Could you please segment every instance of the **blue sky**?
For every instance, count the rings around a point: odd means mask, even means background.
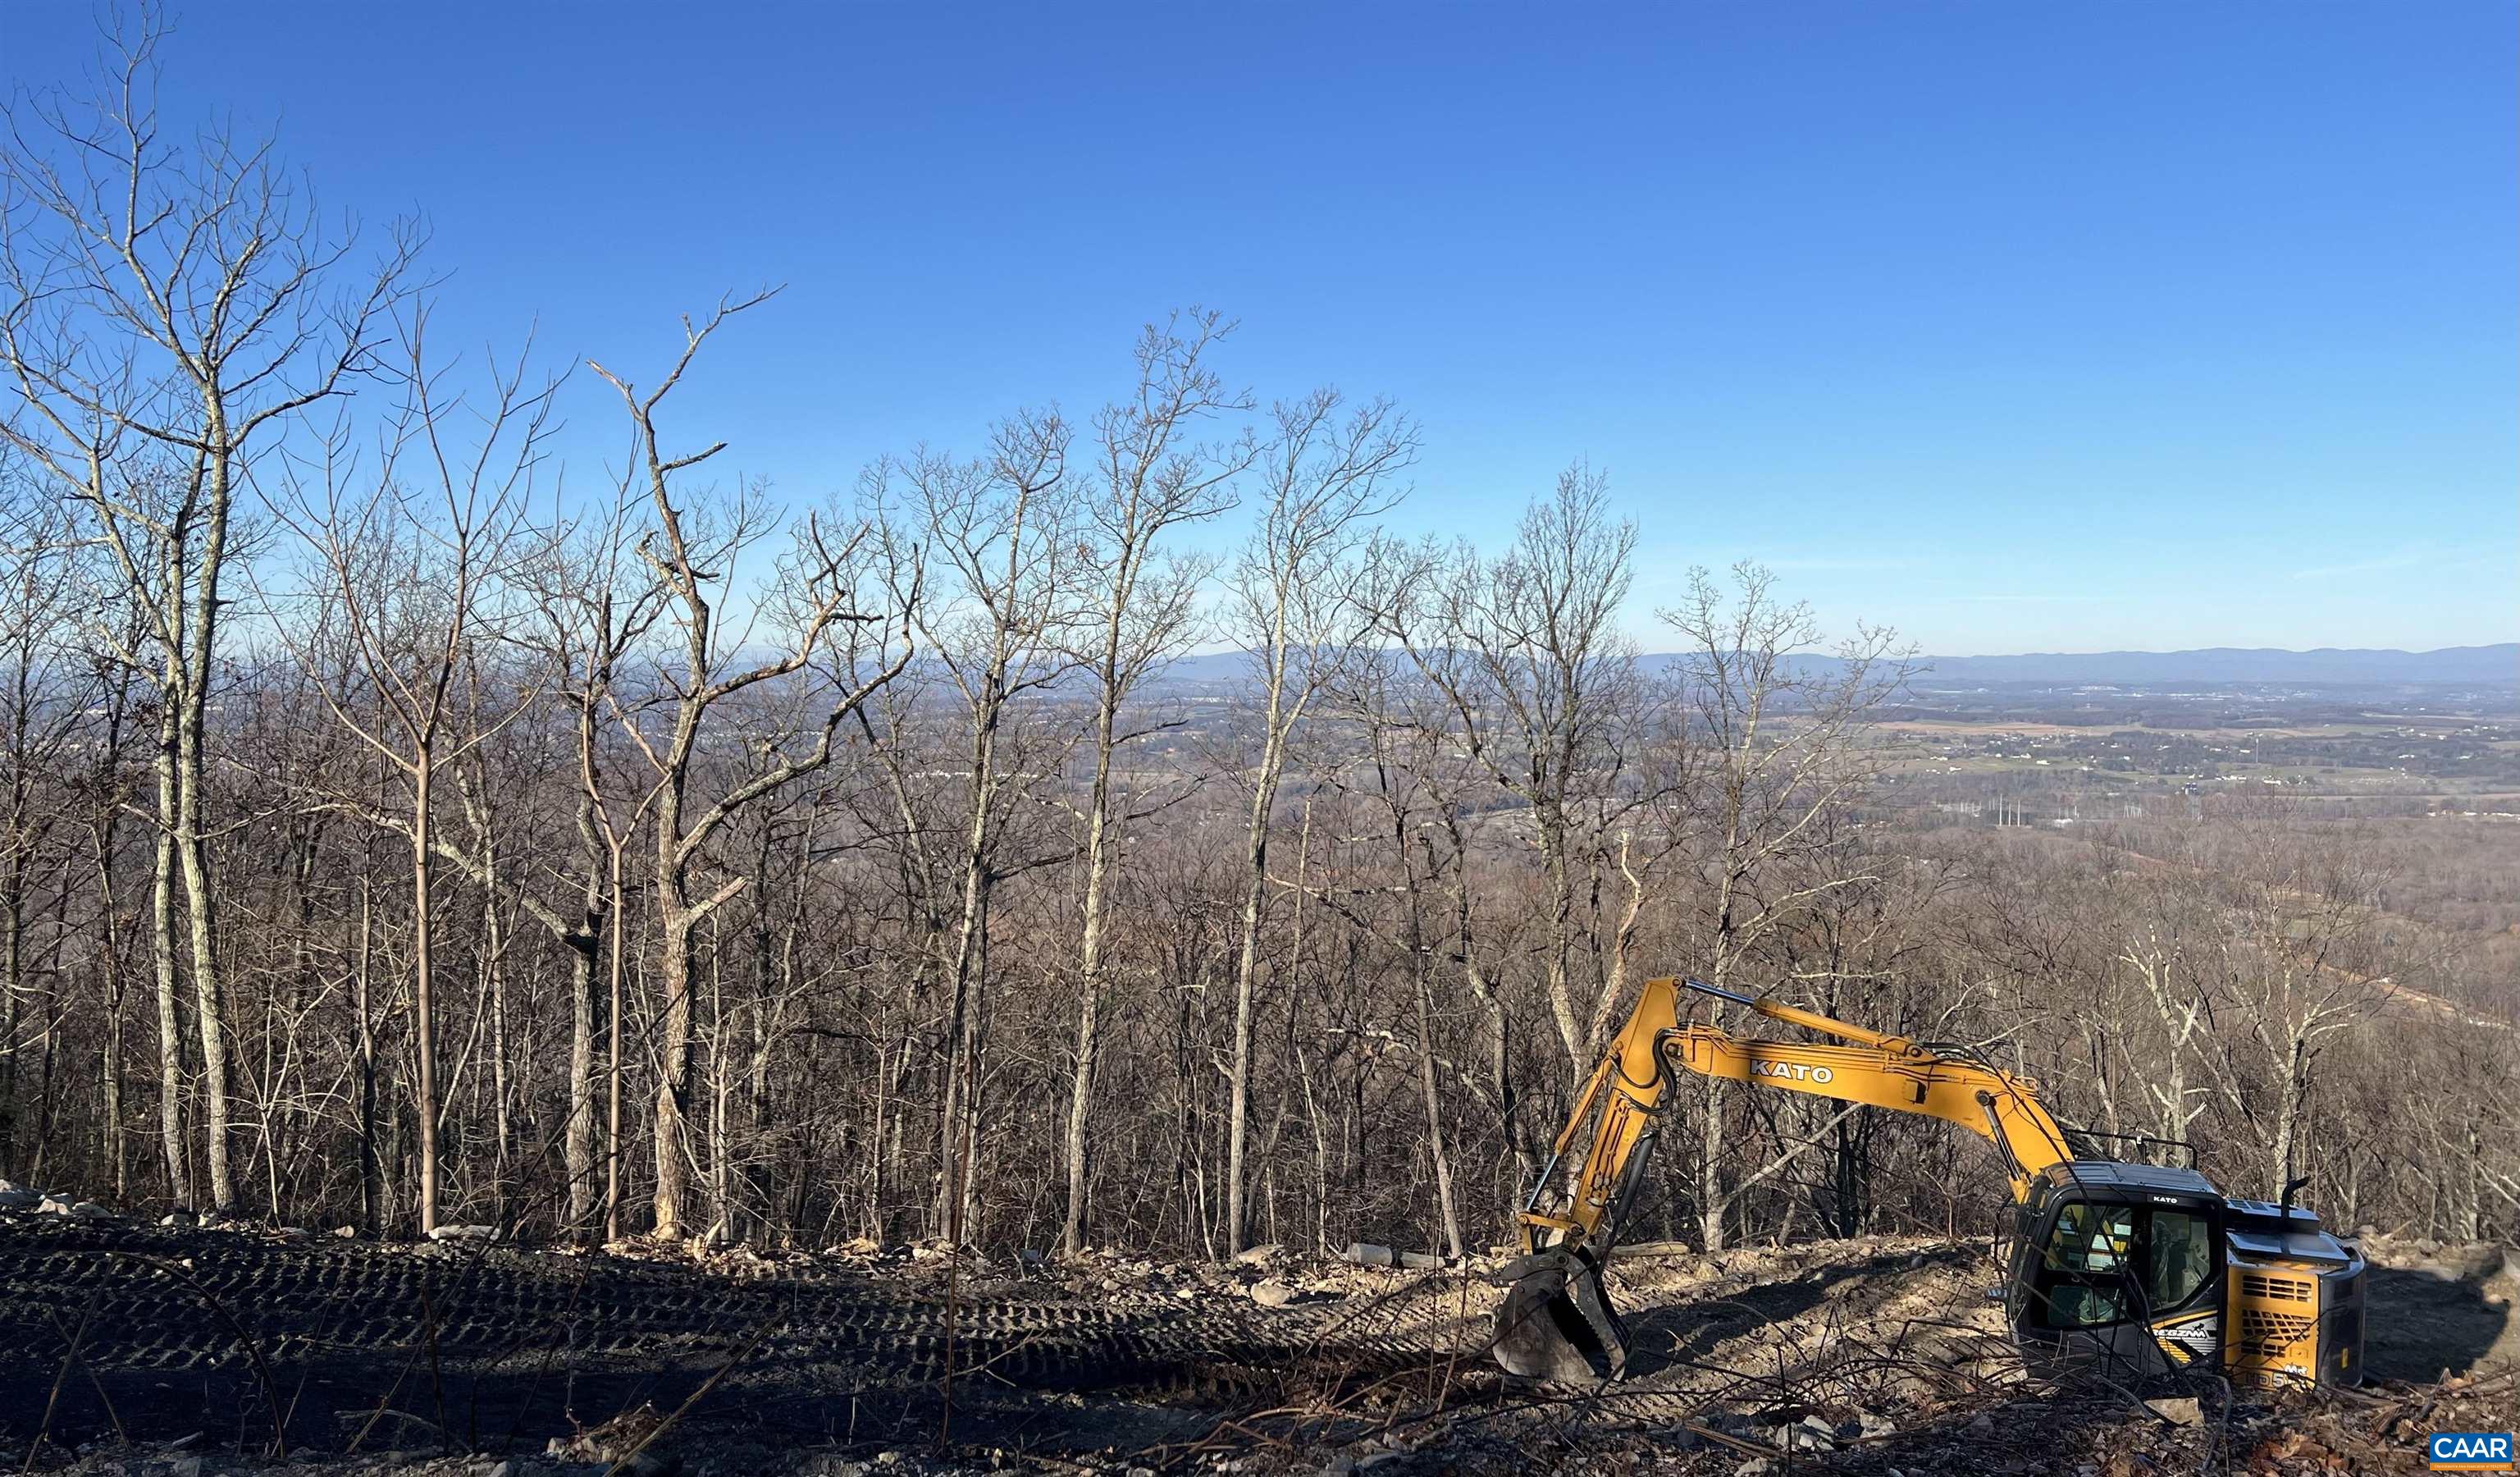
[[[988,418],[1026,402],[1084,410],[1117,390],[1135,326],[1176,304],[1207,303],[1242,320],[1223,366],[1266,399],[1327,383],[1402,401],[1428,442],[1403,524],[1494,540],[1572,458],[1603,468],[1642,531],[1634,628],[1645,645],[1688,564],[1762,558],[1839,628],[1863,617],[1946,654],[2232,645],[2433,647],[2520,637],[2514,69],[2520,26],[2507,3],[1579,6],[460,4],[190,3],[169,52],[166,115],[271,120],[330,201],[368,219],[425,213],[445,286],[440,340],[538,344],[645,377],[674,348],[674,314],[766,281],[788,291],[729,332],[671,422],[800,503],[842,490],[871,456],[922,442],[971,447]],[[93,36],[85,0],[13,0],[0,8],[0,66],[21,85],[75,75]],[[584,477],[619,443],[594,381],[573,388],[571,455]]]

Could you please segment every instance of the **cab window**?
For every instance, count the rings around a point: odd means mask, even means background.
[[[2075,1202],[2061,1207],[2042,1254],[2040,1287],[2045,1325],[2051,1328],[2086,1327],[2121,1321],[2126,1317],[2122,1269],[2134,1243],[2135,1207]]]
[[[2211,1228],[2206,1217],[2156,1208],[2146,1213],[2148,1222],[2144,1254],[2144,1277],[2147,1301],[2156,1310],[2170,1309],[2188,1300],[2204,1283],[2211,1274]]]
[[[2176,1307],[2193,1297],[2213,1273],[2212,1227],[2209,1218],[2181,1210],[2075,1201],[2060,1208],[2041,1254],[2035,1286],[2042,1324],[2053,1330],[2092,1327],[2124,1321],[2147,1310],[2157,1313]]]

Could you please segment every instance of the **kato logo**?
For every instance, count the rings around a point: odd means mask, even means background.
[[[2477,1433],[2438,1432],[2429,1435],[2426,1452],[2428,1468],[2435,1471],[2495,1471],[2509,1472],[2515,1470],[2511,1433]]]
[[[1761,1060],[1752,1062],[1753,1072],[1762,1076],[1822,1084],[1830,1083],[1833,1079],[1833,1070],[1824,1066],[1814,1067],[1782,1062]]]

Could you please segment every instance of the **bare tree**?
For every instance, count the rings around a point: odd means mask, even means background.
[[[235,496],[256,448],[275,441],[294,412],[340,392],[370,366],[374,324],[399,292],[415,242],[399,232],[373,270],[350,269],[351,237],[323,226],[312,195],[283,170],[271,141],[208,128],[178,142],[164,137],[154,104],[165,19],[149,7],[117,20],[107,39],[102,95],[91,101],[45,93],[7,112],[8,148],[0,151],[0,370],[17,393],[0,435],[45,470],[84,513],[124,587],[148,618],[147,648],[117,655],[155,677],[161,706],[156,922],[161,1023],[178,970],[170,896],[181,879],[202,1058],[209,1200],[220,1209],[235,1203],[226,1043],[205,795],[206,729],[234,534]],[[166,1080],[169,1137],[180,1141],[179,1080]],[[169,1155],[178,1199],[191,1195],[181,1151]]]
[[[579,902],[576,916],[560,931],[570,957],[568,1107],[562,1134],[568,1226],[577,1235],[618,1236],[622,1144],[622,1020],[626,964],[623,862],[636,817],[623,818],[607,789],[607,739],[613,696],[623,664],[662,615],[665,587],[647,567],[635,568],[631,528],[646,491],[627,483],[575,532],[553,541],[527,575],[535,586],[539,645],[553,669],[571,722],[577,782],[573,802]],[[596,1076],[599,967],[604,970],[605,1091],[603,1166],[598,1172]]]
[[[1790,868],[1788,862],[1824,855],[1833,837],[1828,821],[1878,772],[1878,754],[1864,742],[1865,726],[1905,682],[1908,668],[1894,632],[1866,626],[1823,657],[1823,632],[1807,605],[1778,600],[1770,572],[1746,562],[1734,567],[1729,592],[1704,570],[1692,571],[1687,601],[1659,614],[1688,644],[1683,676],[1692,741],[1704,746],[1703,782],[1709,793],[1694,804],[1707,831],[1697,851],[1707,890],[1704,967],[1715,984],[1728,983],[1754,949],[1826,895],[1870,879],[1865,871]],[[1705,1086],[1696,1190],[1701,1237],[1709,1249],[1725,1245],[1727,1212],[1740,1185],[1727,1185],[1722,1096],[1711,1080]],[[1743,1184],[1772,1177],[1778,1165],[1751,1168]]]
[[[1372,523],[1404,495],[1398,480],[1413,462],[1418,444],[1414,427],[1386,401],[1375,400],[1348,410],[1337,392],[1325,389],[1301,400],[1274,406],[1276,434],[1258,462],[1264,479],[1260,516],[1228,579],[1227,632],[1247,654],[1259,708],[1258,755],[1242,775],[1249,792],[1239,951],[1235,974],[1235,1014],[1227,1140],[1227,1239],[1229,1256],[1244,1249],[1254,1009],[1274,811],[1292,734],[1339,664],[1372,628],[1377,616],[1349,600],[1337,571],[1372,531]]]
[[[618,392],[631,421],[635,473],[649,494],[656,525],[638,550],[662,583],[680,642],[661,675],[667,691],[665,731],[652,737],[635,720],[625,725],[654,772],[658,967],[662,1005],[653,1129],[655,1165],[654,1234],[667,1239],[683,1233],[689,1211],[686,1123],[691,1078],[694,940],[702,921],[744,890],[750,879],[737,871],[701,893],[694,885],[709,842],[739,811],[830,762],[836,731],[876,690],[899,674],[912,655],[905,640],[891,663],[850,685],[819,681],[818,719],[799,714],[757,740],[769,762],[709,800],[696,788],[695,758],[711,710],[759,685],[807,672],[834,625],[909,620],[918,598],[916,585],[900,592],[900,616],[870,614],[858,598],[856,558],[867,535],[864,526],[836,538],[808,517],[778,576],[775,597],[785,628],[778,652],[754,664],[741,661],[742,627],[728,631],[719,623],[719,587],[740,552],[759,535],[755,509],[740,498],[719,529],[690,518],[677,498],[676,478],[723,450],[725,442],[672,456],[661,450],[654,415],[711,335],[731,317],[767,300],[768,293],[723,301],[701,322],[684,321],[684,346],[667,374],[644,394],[598,363],[589,366]]]
[[[2234,925],[2220,951],[2223,1005],[2244,1027],[2274,1101],[2272,1123],[2254,1123],[2264,1139],[2266,1194],[2279,1197],[2296,1168],[2296,1147],[2319,1051],[2328,1039],[2369,1020],[2403,988],[2397,973],[2374,970],[2369,947],[2386,874],[2353,834],[2313,836],[2297,830],[2281,806],[2234,816],[2216,836],[2205,874],[2216,879]],[[2242,1073],[2210,1057],[2236,1117],[2247,1123],[2256,1118]],[[2424,949],[2402,946],[2399,968],[2420,967]]]
[[[75,816],[73,794],[43,782],[66,764],[79,740],[82,711],[105,690],[107,674],[79,660],[71,566],[76,553],[64,505],[17,477],[4,448],[0,448],[0,1164],[30,1175],[23,1154],[41,1155],[42,1143],[22,1150],[20,1131],[21,1059],[29,1027],[48,1032],[51,1012],[39,1009],[32,1024],[26,1010],[40,987],[29,971],[29,913],[50,870],[71,864],[64,837]],[[59,991],[58,975],[47,971],[43,992]]]
[[[1112,765],[1121,748],[1159,729],[1124,726],[1124,715],[1149,677],[1186,649],[1197,632],[1195,599],[1209,567],[1199,558],[1158,559],[1159,545],[1169,530],[1214,517],[1234,504],[1232,482],[1259,453],[1247,434],[1215,446],[1191,442],[1199,421],[1250,407],[1248,395],[1230,391],[1201,358],[1232,328],[1218,314],[1195,310],[1144,330],[1135,348],[1137,383],[1132,398],[1106,407],[1096,417],[1097,480],[1083,500],[1079,576],[1099,605],[1078,655],[1096,687],[1091,777],[1084,808],[1084,891],[1078,958],[1079,995],[1075,1059],[1064,1146],[1067,1191],[1059,1247],[1069,1257],[1082,1252],[1088,1204],[1093,1089],[1099,1054],[1111,882],[1137,806],[1156,803],[1141,789],[1115,802]]]
[[[402,402],[387,424],[372,468],[361,466],[342,424],[302,477],[292,476],[279,513],[314,557],[310,582],[322,628],[300,635],[284,615],[274,624],[310,669],[332,715],[362,746],[391,766],[406,789],[403,815],[393,825],[409,843],[415,1116],[418,1135],[417,1219],[424,1234],[435,1228],[440,1212],[435,880],[440,854],[436,792],[442,777],[523,712],[531,692],[502,694],[501,712],[467,711],[457,686],[479,642],[498,638],[515,614],[504,607],[549,430],[557,382],[528,385],[522,355],[512,365],[490,364],[472,445],[457,439],[464,401],[444,389],[447,370],[429,364],[427,351],[428,307],[413,308],[403,338]],[[321,674],[330,647],[370,692],[372,707],[337,700]]]
[[[1391,881],[1376,886],[1335,882],[1310,891],[1358,927],[1380,938],[1408,962],[1415,1028],[1418,1090],[1439,1215],[1449,1255],[1462,1257],[1466,1247],[1445,1132],[1436,1039],[1435,965],[1446,944],[1466,958],[1468,924],[1465,906],[1449,917],[1439,908],[1443,879],[1451,871],[1457,898],[1466,900],[1467,852],[1440,778],[1450,743],[1447,725],[1423,713],[1412,667],[1394,652],[1362,653],[1346,666],[1334,689],[1339,713],[1355,729],[1360,773],[1353,781],[1337,766],[1326,780],[1333,790],[1357,792],[1373,811],[1388,850]],[[1380,922],[1370,904],[1383,893],[1397,899],[1397,920]],[[1472,964],[1466,973],[1483,1004],[1493,1000],[1483,974]],[[1491,1103],[1503,1118],[1501,1094]],[[1458,931],[1446,940],[1447,922]],[[1370,573],[1365,588],[1376,588]]]
[[[2174,1142],[2186,1141],[2191,1123],[2205,1111],[2206,1104],[2198,1099],[2203,1090],[2188,1085],[2187,1067],[2210,1024],[2209,1001],[2192,977],[2182,941],[2175,935],[2165,942],[2157,924],[2138,939],[2131,939],[2118,957],[2134,974],[2163,1029],[2163,1045],[2143,1058],[2154,1063],[2159,1081],[2144,1084],[2157,1111],[2157,1137]]]
[[[1579,1004],[1573,984],[1578,936],[1576,856],[1585,800],[1608,801],[1625,758],[1617,729],[1632,719],[1642,700],[1633,643],[1618,630],[1617,614],[1632,578],[1635,525],[1610,517],[1605,478],[1580,465],[1561,473],[1553,494],[1527,509],[1510,551],[1490,562],[1465,545],[1429,561],[1416,579],[1413,598],[1387,627],[1449,705],[1461,740],[1498,785],[1527,808],[1547,885],[1548,923],[1543,984],[1573,1082],[1588,1069],[1614,1001],[1603,989]]]
[[[924,452],[902,464],[882,464],[871,474],[875,500],[890,513],[882,528],[897,600],[925,588],[912,615],[921,645],[959,701],[966,726],[965,776],[955,856],[957,909],[942,974],[947,996],[934,1223],[958,1243],[973,1211],[988,994],[974,991],[986,976],[993,905],[999,885],[1045,859],[1012,844],[1012,804],[1063,764],[1073,735],[1024,706],[1076,669],[1071,650],[1086,619],[1076,570],[1092,545],[1078,537],[1077,492],[1069,478],[1070,429],[1055,414],[1025,412],[997,426],[989,454],[969,461]]]

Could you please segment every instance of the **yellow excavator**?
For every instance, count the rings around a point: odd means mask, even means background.
[[[2041,1103],[2034,1082],[2001,1069],[1965,1044],[1912,1040],[1689,979],[1646,981],[1636,1008],[1593,1074],[1519,1217],[1523,1254],[1501,1270],[1509,1287],[1498,1313],[1493,1354],[1508,1372],[1543,1380],[1619,1379],[1628,1369],[1629,1334],[1603,1293],[1602,1272],[1682,1071],[1944,1120],[1983,1134],[2006,1159],[2013,1204],[2002,1299],[2015,1340],[2041,1367],[2063,1373],[2078,1364],[2124,1378],[2211,1369],[2250,1387],[2361,1382],[2365,1265],[2356,1246],[2325,1231],[2315,1215],[2290,1203],[2296,1179],[2276,1204],[2226,1197],[2193,1169],[2116,1160],[2091,1151],[2099,1135],[2063,1129]],[[1680,1018],[1680,987],[1848,1044],[1745,1039]],[[1582,1164],[1561,1178],[1560,1168],[1590,1129]]]

